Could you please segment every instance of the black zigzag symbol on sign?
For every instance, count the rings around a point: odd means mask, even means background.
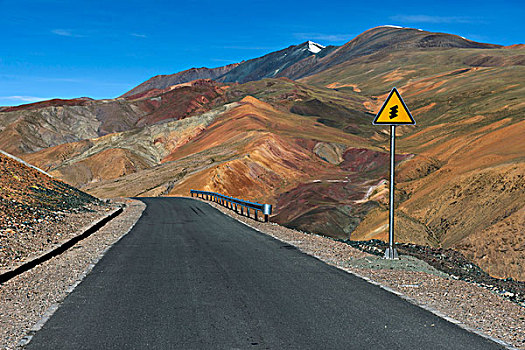
[[[398,106],[396,105],[390,108],[390,119],[393,119],[397,117],[398,115]]]

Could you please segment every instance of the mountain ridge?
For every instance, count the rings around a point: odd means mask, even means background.
[[[420,29],[389,26],[379,26],[368,30],[341,46],[324,46],[309,40],[300,44],[291,46],[256,58],[226,66],[211,69],[207,68],[196,68],[170,75],[162,75],[151,78],[123,95],[128,96],[154,88],[160,89],[197,79],[214,79],[221,82],[235,82],[242,83],[263,78],[282,77],[293,79],[299,79],[319,72],[355,57],[368,55],[387,48],[394,50],[406,49],[437,48],[500,48],[500,45],[480,43],[469,40],[453,34],[428,32]],[[304,54],[305,48],[311,54]],[[202,74],[189,74],[194,72],[202,72]],[[386,40],[381,40],[386,36],[390,37]]]
[[[168,88],[171,86],[189,82],[202,79],[210,79],[214,80],[222,76],[245,61],[215,68],[209,68],[205,67],[197,68],[193,68],[173,74],[167,75],[157,75],[140,84],[131,90],[120,96],[121,97],[131,97],[140,93],[154,89],[158,89],[160,90]]]
[[[314,74],[332,67],[356,57],[365,56],[373,54],[377,54],[386,49],[393,51],[412,49],[433,48],[497,48],[502,46],[491,44],[477,43],[453,34],[439,33],[424,31],[420,29],[410,28],[400,28],[389,26],[379,26],[368,30],[364,32],[319,60],[305,64],[301,68],[294,70],[293,66],[288,73],[288,77],[292,79],[299,79]]]
[[[275,77],[279,71],[284,69],[307,56],[322,54],[325,55],[336,47],[330,46],[326,47],[311,41],[307,41],[297,45],[293,45],[281,50],[269,53],[263,56],[232,64],[215,68],[194,68],[173,74],[169,75],[158,75],[149,79],[121,96],[122,97],[130,97],[154,89],[162,90],[174,85],[185,83],[199,79],[211,79],[216,81],[229,83],[234,82],[243,83],[252,80]]]

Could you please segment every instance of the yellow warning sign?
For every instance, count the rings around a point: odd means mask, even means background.
[[[387,98],[373,122],[374,125],[415,125],[416,123],[396,88],[394,87]]]

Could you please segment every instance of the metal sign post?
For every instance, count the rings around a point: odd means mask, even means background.
[[[384,258],[389,259],[398,259],[397,250],[393,247],[394,241],[394,192],[395,188],[394,184],[395,160],[395,131],[396,125],[390,125],[390,171],[389,210],[389,246],[385,252]]]
[[[395,129],[397,125],[415,125],[416,123],[405,104],[396,88],[394,87],[387,98],[373,122],[374,125],[390,125],[390,171],[389,216],[389,245],[385,252],[384,258],[389,259],[398,259],[398,254],[394,246],[394,203],[395,179],[394,175],[395,165]]]

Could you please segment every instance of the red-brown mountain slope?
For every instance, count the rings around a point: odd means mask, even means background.
[[[232,64],[212,69],[204,67],[200,68],[194,68],[173,74],[169,75],[158,75],[149,79],[121,96],[122,97],[129,97],[153,90],[162,90],[172,86],[202,79],[209,80],[215,80],[227,73],[239,65],[239,63]]]
[[[68,100],[54,100],[5,109],[0,112],[0,149],[16,155],[38,151],[48,147],[97,137],[112,133],[126,131],[160,122],[183,118],[208,111],[217,103],[222,104],[221,96],[225,85],[208,80],[200,80],[188,84],[184,84],[157,91],[153,94],[145,94],[116,99],[95,101],[82,99]]]
[[[525,232],[522,215],[524,204],[525,150],[520,140],[524,132],[523,121],[525,88],[521,82],[525,78],[524,51],[519,49],[494,49],[426,50],[411,52],[396,51],[380,56],[376,54],[355,58],[302,80],[308,83],[329,86],[339,90],[351,89],[377,99],[364,107],[373,113],[377,112],[392,86],[397,86],[417,122],[416,127],[398,127],[398,152],[416,155],[398,169],[396,232],[397,240],[458,249],[494,276],[524,279],[525,249],[523,235],[515,235],[516,231]],[[376,201],[381,205],[372,210],[352,234],[353,239],[387,238],[387,205],[384,195]],[[374,138],[386,148],[388,144],[385,135],[378,131]],[[372,190],[386,194],[386,185]]]

